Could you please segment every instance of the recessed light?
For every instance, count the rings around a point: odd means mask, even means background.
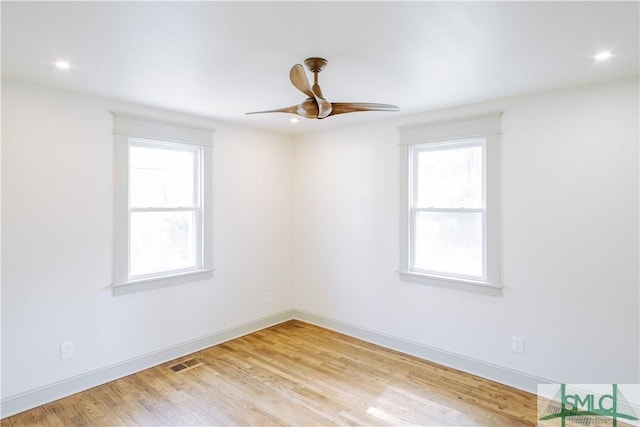
[[[289,119],[290,123],[294,124],[297,123],[298,123],[299,119],[294,117],[294,118]]]
[[[614,55],[610,52],[612,51],[602,51],[592,57],[597,61],[604,61],[609,59]]]
[[[67,70],[71,68],[71,66],[69,62],[63,60],[59,60],[53,63],[55,64],[56,68],[63,70]]]

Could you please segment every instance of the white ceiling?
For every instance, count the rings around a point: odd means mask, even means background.
[[[538,91],[639,74],[639,2],[161,2],[2,2],[2,74],[6,77],[152,106],[288,133],[298,133]],[[289,67],[311,56],[323,56],[330,62],[319,78],[326,99],[336,102],[375,102],[397,104],[401,112],[352,113],[319,120],[302,119],[294,126],[286,113],[245,116],[245,112],[292,106],[306,98],[289,83]],[[602,50],[611,50],[615,56],[605,63],[596,63],[591,56]],[[74,67],[67,71],[56,70],[51,63],[58,59],[68,60]]]

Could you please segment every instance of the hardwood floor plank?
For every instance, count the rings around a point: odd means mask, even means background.
[[[164,364],[2,420],[1,427],[44,426],[163,426],[178,425],[201,426],[243,425],[268,426],[387,426],[391,425],[486,426],[536,426],[536,396],[494,382],[298,321],[289,321]],[[177,371],[170,369],[179,363],[182,369]]]

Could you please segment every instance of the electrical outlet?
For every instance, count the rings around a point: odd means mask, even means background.
[[[270,304],[272,300],[272,292],[267,290],[265,298],[265,302],[266,304]]]
[[[65,359],[73,357],[74,353],[74,343],[71,341],[60,344],[60,359]]]
[[[524,342],[524,338],[516,336],[512,336],[512,351],[518,353],[524,353],[524,347],[525,343]]]

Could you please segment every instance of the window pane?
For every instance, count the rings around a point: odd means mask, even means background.
[[[168,149],[139,146],[130,146],[129,158],[130,166],[130,181],[129,194],[131,207],[189,207],[194,206],[194,169],[196,152],[190,150]]]
[[[193,211],[181,211],[177,212],[132,212],[130,220],[130,273],[131,277],[172,271],[197,267],[196,258],[195,216]]]
[[[479,277],[483,277],[483,246],[482,239],[483,219],[481,213],[459,212],[418,212],[416,219],[414,268],[434,272]]]
[[[461,208],[483,208],[482,146],[477,146],[463,148],[421,151],[417,153],[417,176],[416,207]]]

